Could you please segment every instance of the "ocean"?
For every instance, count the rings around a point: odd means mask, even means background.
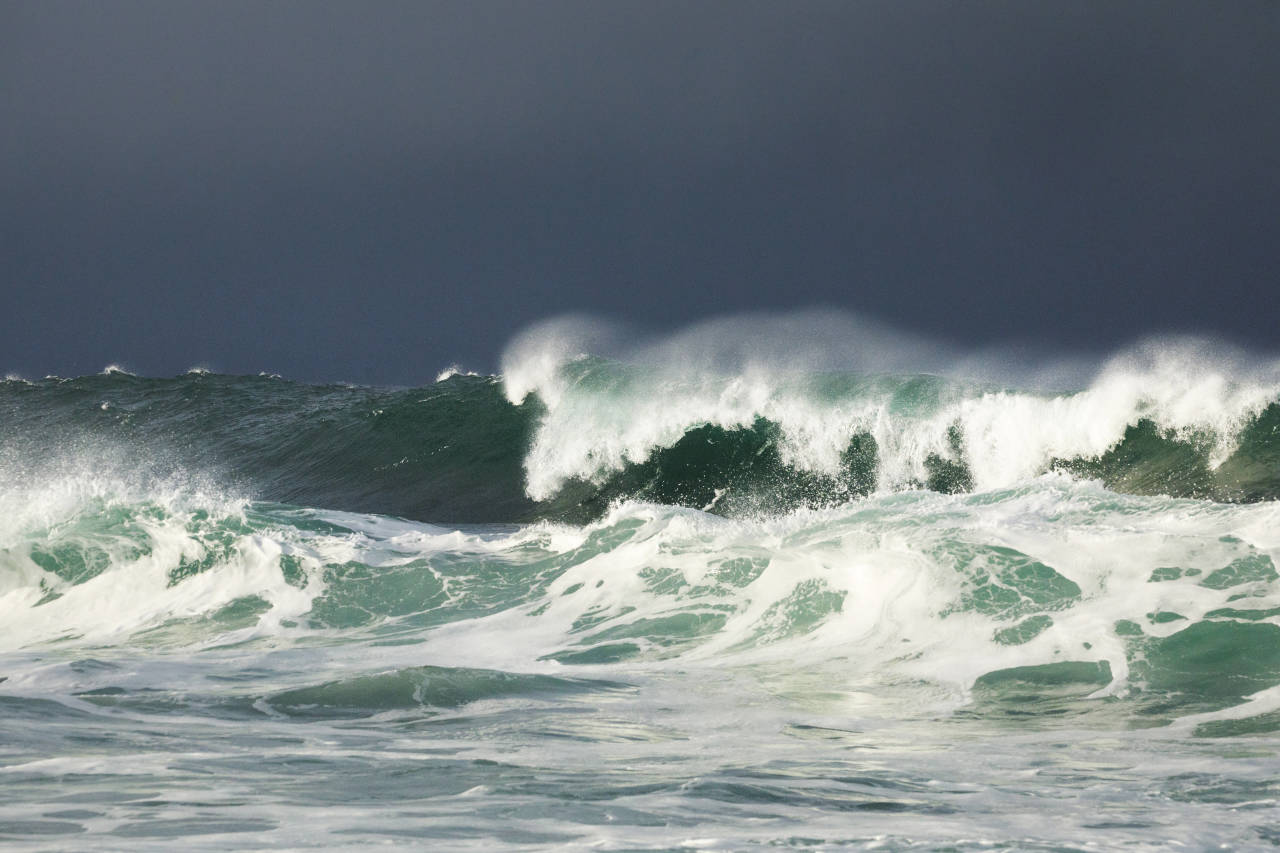
[[[451,370],[421,387],[389,389],[208,372],[153,379],[123,372],[0,382],[0,844],[11,850],[431,849],[436,850],[1249,850],[1280,846],[1280,386],[1275,370],[1159,347],[1109,360],[1075,387],[957,373],[633,360],[548,350],[518,351],[494,377]]]

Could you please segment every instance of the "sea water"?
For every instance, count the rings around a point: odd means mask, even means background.
[[[498,377],[451,371],[413,390],[302,384],[268,375],[141,378],[119,370],[74,378],[0,383],[0,829],[5,849],[701,849],[1070,850],[1259,849],[1280,844],[1280,382],[1263,366],[1216,362],[1196,348],[1151,348],[1112,359],[1076,388],[894,368],[835,369],[690,358],[605,358],[547,345],[546,334],[513,345]]]

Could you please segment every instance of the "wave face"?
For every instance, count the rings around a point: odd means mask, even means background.
[[[531,517],[535,505],[524,495],[521,463],[533,420],[532,407],[514,407],[505,401],[497,379],[458,375],[422,389],[391,390],[341,385],[312,386],[268,376],[238,377],[195,372],[169,379],[141,378],[117,371],[67,380],[49,379],[34,383],[11,380],[0,385],[0,439],[6,476],[28,482],[90,470],[158,480],[198,476],[228,491],[267,500],[448,521],[501,521]]]
[[[1214,360],[1189,347],[1137,350],[1110,361],[1074,391],[893,369],[857,373],[768,362],[596,357],[535,338],[512,347],[501,378],[446,371],[433,386],[404,390],[304,385],[272,377],[104,375],[0,384],[0,770],[0,840],[49,850],[94,846],[167,849],[198,838],[203,849],[358,847],[396,843],[492,849],[779,848],[1074,849],[1082,844],[1159,850],[1173,837],[1198,848],[1273,845],[1280,703],[1280,385],[1267,370]]]

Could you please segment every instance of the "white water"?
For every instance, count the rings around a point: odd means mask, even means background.
[[[1034,376],[1065,378],[1066,368],[1007,369],[998,354],[966,355],[877,329],[816,323],[806,315],[797,315],[790,326],[771,321],[764,330],[725,321],[639,344],[617,345],[610,329],[561,321],[534,328],[511,344],[502,363],[507,398],[516,403],[535,392],[547,409],[526,460],[527,492],[535,499],[548,499],[573,477],[596,482],[677,442],[689,429],[706,424],[728,429],[749,427],[760,417],[781,426],[783,461],[800,469],[835,475],[843,452],[856,434],[871,434],[879,451],[879,487],[883,492],[926,479],[925,460],[931,455],[954,456],[949,430],[957,426],[963,438],[961,453],[979,491],[1006,488],[1044,472],[1052,460],[1095,457],[1119,443],[1127,427],[1147,418],[1163,431],[1211,442],[1210,463],[1217,466],[1234,450],[1239,429],[1280,396],[1280,362],[1260,361],[1196,340],[1151,341],[1115,355],[1093,369],[1084,389],[1076,392],[1006,390],[995,383]],[[938,380],[936,386],[904,397],[906,378],[865,376],[869,371],[935,369],[949,359],[950,375],[984,380]],[[618,367],[610,381],[585,381],[574,367],[593,344],[592,352],[616,352],[640,367]],[[839,373],[819,374],[814,369],[839,365]],[[794,352],[781,353],[794,338]]]
[[[1248,609],[1280,606],[1280,588],[1265,583],[1212,589],[1198,581],[1241,558],[1280,561],[1280,504],[1242,506],[1120,495],[1055,474],[1011,490],[959,496],[914,492],[768,519],[731,520],[688,509],[629,503],[583,529],[545,523],[516,529],[453,530],[374,516],[265,507],[172,493],[133,505],[104,492],[101,482],[54,481],[46,485],[21,522],[9,521],[0,540],[0,606],[7,615],[2,641],[11,650],[57,640],[77,645],[116,642],[173,620],[195,620],[249,595],[270,606],[246,635],[292,644],[328,635],[356,639],[418,632],[371,587],[336,587],[325,566],[362,565],[389,584],[406,571],[444,589],[430,643],[379,653],[385,666],[432,664],[550,673],[592,660],[590,652],[626,644],[623,669],[846,662],[840,669],[848,691],[912,682],[932,685],[955,708],[978,677],[993,670],[1071,660],[1107,660],[1115,679],[1107,691],[1122,694],[1130,688],[1121,619],[1140,623],[1149,637],[1168,636],[1246,592]],[[961,604],[976,585],[1012,583],[998,574],[1011,552],[1014,564],[1043,563],[1080,589],[1079,599],[987,612]],[[86,582],[71,584],[37,566],[29,554],[32,545],[106,552],[111,565]],[[358,630],[307,623],[313,605],[332,593],[371,611]],[[1053,625],[1020,646],[997,643],[996,633],[1033,613],[1050,615]],[[503,576],[537,561],[552,573],[505,591]],[[211,567],[174,584],[169,573],[183,562],[210,558]],[[1197,573],[1179,580],[1151,583],[1152,572],[1168,565]],[[224,643],[214,623],[175,636]],[[114,508],[129,514],[127,523],[104,527],[94,521]],[[304,579],[285,582],[284,558],[296,560]],[[491,615],[468,615],[478,600],[495,601]],[[670,623],[672,619],[706,619],[706,630]],[[230,545],[220,545],[218,524],[232,523]],[[1162,624],[1147,617],[1163,610],[1183,618]]]

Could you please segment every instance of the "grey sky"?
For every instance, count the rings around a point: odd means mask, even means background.
[[[422,3],[2,3],[0,18],[0,372],[84,374],[115,360],[151,375],[177,372],[196,363],[235,373],[273,370],[296,378],[418,383],[451,361],[492,370],[504,342],[532,321],[566,312],[590,312],[660,329],[731,312],[833,305],[967,346],[1018,338],[1074,349],[1104,349],[1156,330],[1207,332],[1248,347],[1274,349],[1280,262],[1280,4],[1273,2]]]

